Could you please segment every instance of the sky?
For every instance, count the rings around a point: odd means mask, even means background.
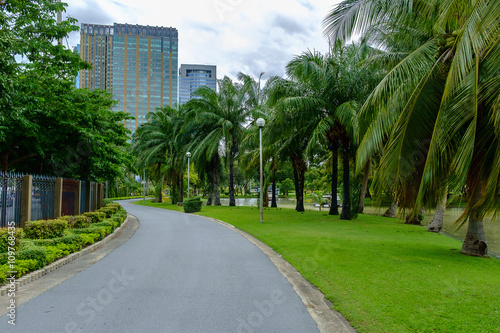
[[[78,27],[83,23],[102,24],[124,23],[155,26],[172,27],[179,31],[179,64],[196,64],[217,65],[217,78],[228,76],[235,80],[239,72],[252,75],[255,79],[264,72],[264,79],[275,75],[284,76],[286,64],[296,56],[309,49],[326,53],[329,44],[323,34],[322,21],[327,14],[340,0],[197,0],[171,1],[149,0],[61,0],[69,4],[63,17],[70,16],[78,20]],[[79,43],[79,31],[71,34],[65,43],[72,48]]]

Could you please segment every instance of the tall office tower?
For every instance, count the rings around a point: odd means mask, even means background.
[[[178,73],[178,32],[176,28],[155,27],[114,23],[114,25],[108,25],[82,24],[81,33],[81,58],[92,65],[94,69],[81,72],[80,88],[105,89],[113,93],[113,98],[119,101],[114,108],[115,111],[125,111],[136,119],[127,121],[127,126],[132,132],[141,124],[147,121],[146,117],[148,112],[154,112],[158,107],[169,106],[174,107],[177,103]]]
[[[75,79],[75,86],[76,88],[80,88],[80,74],[79,72]],[[80,44],[77,44],[77,46],[73,48],[73,51],[78,53],[79,55],[80,53]]]
[[[179,104],[184,104],[189,100],[194,97],[193,92],[198,88],[205,85],[216,91],[216,66],[202,65],[185,64],[181,64],[179,72],[180,81],[179,84]]]

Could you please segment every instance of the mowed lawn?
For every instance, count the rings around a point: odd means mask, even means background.
[[[370,215],[360,215],[354,221],[341,221],[338,216],[330,216],[324,212],[308,211],[302,214],[290,209],[265,209],[264,214],[264,224],[259,223],[259,209],[250,207],[222,207],[204,206],[200,215],[213,217],[231,224],[251,234],[270,246],[301,272],[304,277],[320,289],[333,304],[334,308],[342,313],[359,332],[500,332],[500,260],[470,257],[460,254],[461,242],[443,235],[430,233],[423,227],[402,224],[399,220]],[[167,204],[162,205],[147,203],[152,206],[178,210],[183,208]]]

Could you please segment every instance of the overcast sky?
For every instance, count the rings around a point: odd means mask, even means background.
[[[217,65],[218,79],[226,75],[234,79],[240,71],[258,78],[259,73],[264,72],[264,78],[274,75],[284,76],[284,66],[295,56],[308,49],[326,52],[328,48],[328,43],[322,32],[322,20],[339,0],[195,0],[173,1],[149,0],[61,0],[68,3],[66,15],[78,19],[79,23],[107,24],[122,23],[170,27],[178,28],[179,34],[179,64],[200,64]],[[73,33],[67,41],[71,48],[79,43],[79,33]]]

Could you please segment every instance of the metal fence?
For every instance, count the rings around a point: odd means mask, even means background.
[[[34,175],[32,183],[32,193],[31,216],[31,220],[36,220],[53,219],[54,217],[55,186],[55,177],[43,176],[38,175]]]
[[[77,185],[78,181],[74,180],[65,179],[63,180],[62,201],[62,205],[61,214],[62,216],[69,215],[77,215],[81,212],[75,212],[75,202],[77,189]]]
[[[12,173],[6,173],[0,172],[0,227],[7,227],[9,222],[14,221],[19,227],[21,218],[22,189],[22,185],[23,175]]]
[[[80,206],[80,214],[82,214],[86,211],[87,203],[87,182],[82,180],[81,185]]]
[[[94,195],[94,188],[93,184],[95,183],[91,182],[90,183],[90,194],[91,192],[90,196],[91,200],[90,201],[90,211],[93,211],[95,209],[94,204],[94,199],[93,201]]]

